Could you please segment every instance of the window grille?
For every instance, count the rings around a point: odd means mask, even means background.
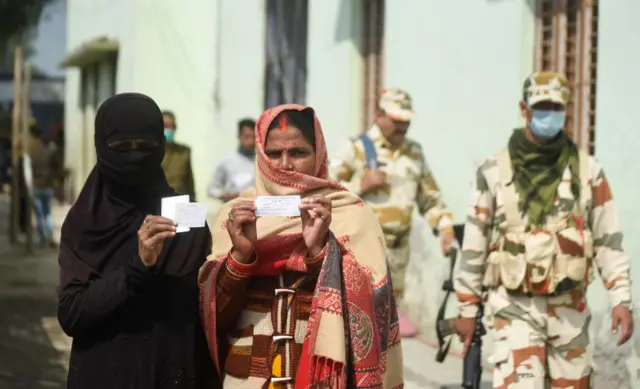
[[[560,72],[566,76],[570,84],[571,96],[567,111],[566,130],[579,146],[593,154],[594,152],[597,62],[598,0],[537,0],[535,71],[547,70]]]
[[[385,0],[363,0],[362,33],[361,51],[363,59],[363,108],[362,112],[363,116],[363,130],[369,128],[373,122],[379,93],[383,85],[382,79],[383,69],[384,18]]]

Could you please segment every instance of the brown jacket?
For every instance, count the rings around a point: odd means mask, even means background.
[[[33,187],[38,189],[53,188],[55,183],[55,175],[58,170],[58,163],[54,151],[44,144],[35,144],[31,153],[31,159],[33,179]]]
[[[195,188],[191,165],[191,151],[189,147],[181,144],[174,143],[172,144],[167,144],[164,158],[162,163],[162,167],[169,185],[179,194],[186,194],[190,196],[192,200],[195,200]]]

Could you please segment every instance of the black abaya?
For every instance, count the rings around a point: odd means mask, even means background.
[[[67,388],[91,389],[216,388],[218,384],[199,320],[197,278],[198,271],[211,249],[211,236],[208,228],[195,229],[166,240],[157,264],[147,268],[138,256],[137,232],[147,214],[158,214],[161,197],[176,195],[166,182],[160,165],[164,149],[162,114],[153,100],[140,94],[122,94],[110,98],[102,105],[97,114],[95,139],[98,161],[63,225],[60,252],[60,277],[58,318],[63,329],[73,340]],[[128,140],[145,140],[158,146],[132,150],[121,150],[107,145]]]

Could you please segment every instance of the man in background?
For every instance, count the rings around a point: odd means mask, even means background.
[[[409,94],[399,89],[382,90],[379,101],[374,125],[363,135],[347,143],[332,162],[331,171],[333,177],[372,206],[377,215],[385,235],[392,280],[394,297],[400,302],[405,292],[405,275],[410,259],[409,239],[412,225],[412,215],[415,205],[426,220],[429,226],[440,238],[443,253],[447,255],[454,238],[452,214],[443,201],[441,193],[426,162],[420,144],[406,137],[414,112]],[[409,337],[416,335],[417,331],[415,327],[404,315],[400,314],[400,331],[402,336]]]
[[[56,154],[44,140],[37,126],[33,123],[30,129],[31,139],[30,152],[33,186],[31,196],[36,222],[37,231],[39,235],[41,247],[45,247],[56,248],[57,246],[53,239],[53,219],[51,211],[52,203],[54,196],[54,184],[55,174],[58,170],[61,162],[56,159]]]
[[[255,121],[250,119],[243,119],[238,122],[238,136],[239,146],[236,152],[222,157],[214,170],[208,190],[209,196],[226,202],[238,197],[244,191],[254,186],[255,170]]]
[[[192,172],[191,161],[191,151],[189,147],[175,142],[175,136],[177,128],[177,123],[175,115],[170,111],[163,111],[164,129],[166,144],[165,156],[162,162],[162,166],[168,183],[177,193],[184,195],[189,195],[192,201],[195,201],[195,186]]]

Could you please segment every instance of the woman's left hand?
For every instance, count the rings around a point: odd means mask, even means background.
[[[308,255],[312,258],[318,255],[325,246],[330,224],[331,223],[332,209],[331,201],[323,196],[312,196],[302,200],[299,206],[301,214],[302,226],[302,234],[308,251]],[[313,217],[310,212],[313,211]]]

